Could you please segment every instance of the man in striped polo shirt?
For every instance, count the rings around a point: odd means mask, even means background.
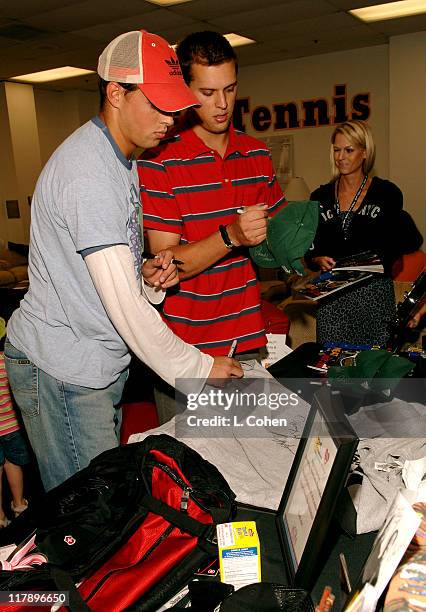
[[[267,219],[285,205],[285,200],[276,179],[269,150],[257,139],[236,131],[231,124],[237,89],[237,60],[232,47],[223,36],[214,32],[199,32],[190,35],[178,45],[177,53],[184,78],[202,106],[184,114],[176,136],[142,156],[138,163],[145,228],[153,253],[169,247],[183,263],[180,267],[180,287],[166,296],[163,312],[165,320],[173,331],[184,340],[211,355],[227,355],[233,342],[237,340],[237,355],[256,353],[267,343],[260,308],[260,293],[256,275],[248,254],[248,247],[261,243],[266,237]],[[161,422],[172,416],[172,409],[164,416],[157,400]]]

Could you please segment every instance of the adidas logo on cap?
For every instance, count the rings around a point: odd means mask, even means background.
[[[165,61],[172,70],[169,73],[170,76],[182,76],[182,74],[180,68],[179,62],[178,60],[173,58],[172,56],[169,60],[166,59]]]
[[[179,66],[179,62],[178,60],[171,57],[170,60],[167,60],[166,58],[165,62],[171,67],[175,67]]]

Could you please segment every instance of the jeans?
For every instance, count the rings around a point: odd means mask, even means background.
[[[11,389],[22,415],[27,433],[37,459],[43,484],[46,490],[50,490],[89,464],[90,460],[105,450],[118,446],[121,423],[121,410],[119,406],[128,371],[124,371],[116,381],[102,389],[93,389],[67,383],[56,379],[40,369],[6,339],[4,350],[6,368]]]
[[[28,445],[20,430],[18,430],[11,433],[0,436],[0,465],[3,466],[6,460],[15,465],[20,466],[26,465],[31,462]]]

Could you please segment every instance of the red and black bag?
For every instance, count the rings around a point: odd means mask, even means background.
[[[89,466],[46,494],[34,507],[28,510],[7,529],[9,541],[23,540],[35,529],[37,550],[48,558],[48,563],[31,570],[0,571],[0,589],[9,591],[20,590],[70,590],[70,610],[125,610],[155,611],[185,585],[199,567],[217,553],[215,542],[215,524],[231,520],[235,509],[235,495],[216,468],[184,444],[166,435],[148,437],[142,442],[106,451],[91,462]],[[72,585],[81,582],[77,593]]]

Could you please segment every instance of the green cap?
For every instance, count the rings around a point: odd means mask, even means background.
[[[249,249],[252,259],[259,267],[272,268],[282,267],[288,273],[296,272],[302,275],[304,270],[301,260],[312,244],[316,233],[319,215],[319,203],[314,201],[291,201],[268,221],[267,238],[260,244]]]
[[[0,340],[6,333],[6,324],[5,320],[1,317],[0,318]]]

